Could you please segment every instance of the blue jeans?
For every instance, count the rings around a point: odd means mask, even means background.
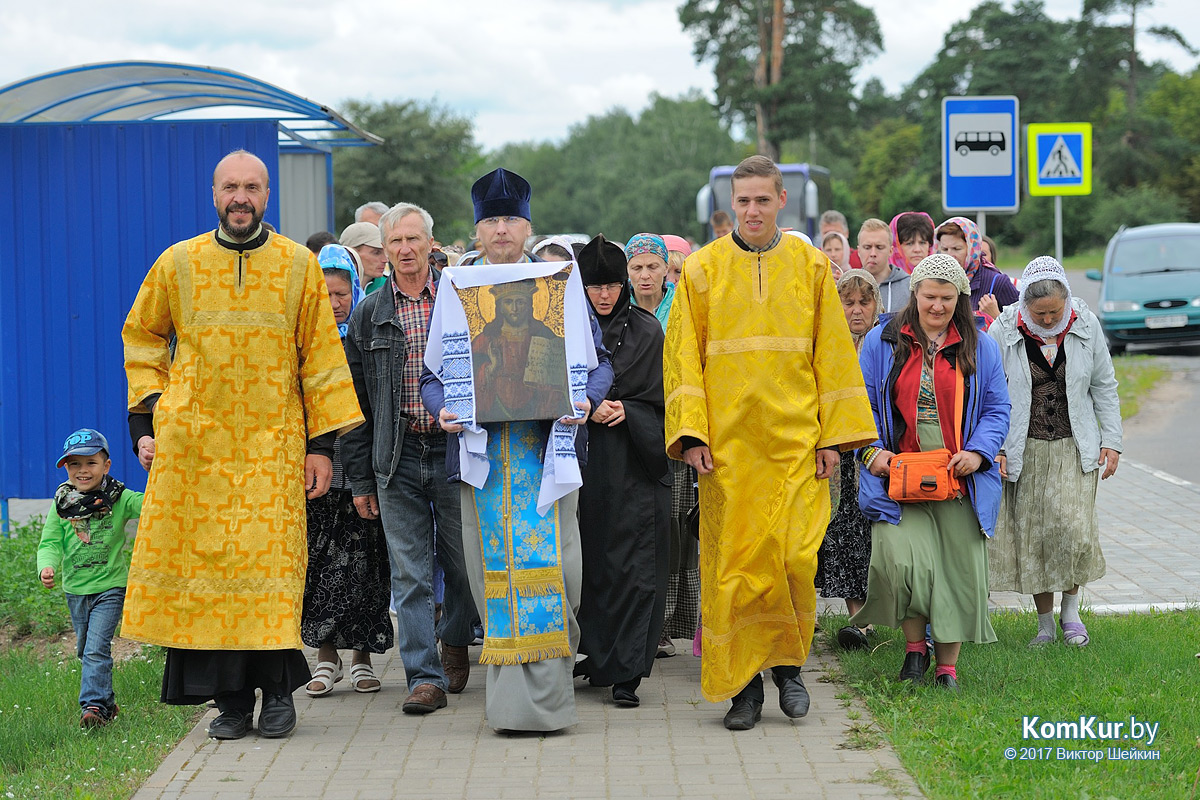
[[[377,489],[380,511],[391,564],[391,578],[398,631],[397,641],[410,691],[425,682],[446,690],[447,684],[437,650],[436,637],[451,646],[467,646],[472,641],[471,622],[474,608],[465,569],[458,484],[448,484],[445,471],[446,435],[440,432],[424,435],[406,433],[398,469],[387,487]],[[445,594],[442,617],[436,631],[433,587],[435,520],[437,560],[445,572]]]
[[[125,593],[125,587],[117,587],[100,593],[84,595],[65,594],[73,626],[77,639],[77,656],[82,660],[82,673],[79,700],[81,708],[96,706],[111,714],[116,704],[112,681],[111,643],[117,626],[121,620]]]

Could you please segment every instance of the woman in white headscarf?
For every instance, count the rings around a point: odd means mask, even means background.
[[[987,333],[1000,345],[1012,403],[1011,428],[998,460],[1004,484],[1001,510],[990,554],[990,588],[1033,595],[1038,617],[1038,632],[1029,645],[1040,646],[1054,642],[1057,634],[1053,617],[1054,592],[1062,592],[1059,622],[1067,645],[1086,646],[1090,638],[1079,616],[1079,587],[1105,575],[1106,567],[1099,541],[1095,501],[1098,478],[1106,479],[1116,471],[1122,444],[1122,426],[1114,369],[1099,322],[1083,301],[1072,298],[1065,271],[1056,260],[1045,255],[1030,262],[1022,276],[1018,302],[1006,308]]]

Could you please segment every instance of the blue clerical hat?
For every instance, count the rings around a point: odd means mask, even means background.
[[[527,181],[517,174],[499,167],[476,181],[472,187],[471,194],[474,208],[475,222],[491,217],[515,216],[531,220],[530,209],[531,187]]]

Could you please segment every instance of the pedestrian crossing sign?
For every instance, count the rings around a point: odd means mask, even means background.
[[[1090,123],[1032,123],[1027,126],[1027,141],[1028,191],[1031,196],[1075,195],[1086,195],[1092,192],[1092,147]]]

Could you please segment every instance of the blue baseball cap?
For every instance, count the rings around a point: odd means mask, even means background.
[[[68,457],[75,455],[91,456],[101,451],[110,452],[108,442],[102,434],[93,429],[84,428],[76,431],[69,436],[64,443],[62,455],[56,465],[61,468]]]

